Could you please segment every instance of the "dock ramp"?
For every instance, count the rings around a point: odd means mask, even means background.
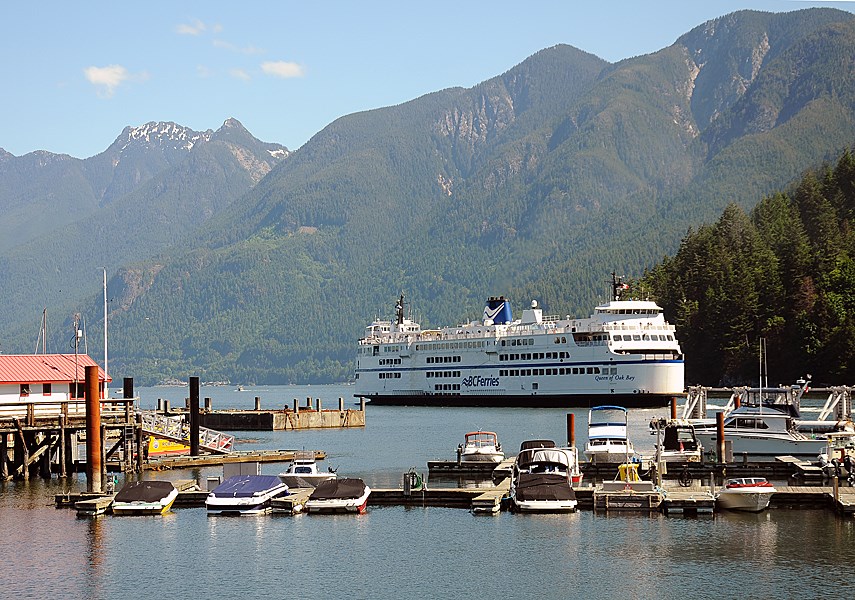
[[[140,411],[142,430],[149,435],[190,445],[190,427],[181,417],[171,417],[159,414],[154,411]],[[232,451],[235,437],[209,428],[199,427],[199,445],[201,449],[220,454],[227,454]]]

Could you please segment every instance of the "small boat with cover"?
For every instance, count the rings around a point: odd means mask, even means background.
[[[511,482],[510,495],[514,510],[521,512],[568,512],[576,510],[577,501],[572,481],[572,473],[579,468],[574,448],[557,448],[552,440],[530,440],[523,443],[514,464]]]
[[[112,505],[112,512],[116,515],[159,515],[167,513],[178,495],[178,491],[171,482],[154,480],[127,482],[116,495]]]
[[[349,512],[363,514],[367,508],[367,501],[371,491],[361,478],[339,478],[321,481],[311,494],[305,505],[306,511],[310,513],[345,513]]]
[[[226,479],[209,494],[206,500],[206,508],[209,515],[253,515],[265,513],[271,511],[271,501],[275,498],[289,494],[288,486],[279,480],[278,476],[264,475],[237,475]]]

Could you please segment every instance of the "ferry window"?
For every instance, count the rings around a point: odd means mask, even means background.
[[[600,368],[598,367],[594,367],[594,374],[600,374]]]
[[[593,371],[594,373],[593,367],[587,367],[587,374],[593,374]]]
[[[565,336],[562,336],[561,340],[563,341],[561,342],[566,344],[567,341]]]
[[[645,341],[649,341],[650,339],[649,335],[645,334],[642,337],[643,340]]]
[[[530,345],[534,345],[534,339],[532,338],[528,340],[528,344]]]
[[[536,383],[532,383],[532,388],[533,390],[537,390],[539,386],[538,387],[538,383],[534,382]]]
[[[641,340],[641,336],[637,334],[634,334],[632,337],[634,341],[639,341]]]
[[[565,370],[564,368],[560,368],[559,372],[561,376],[562,375],[565,375]]]

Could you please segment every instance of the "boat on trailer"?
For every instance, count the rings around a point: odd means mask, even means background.
[[[590,406],[592,399],[600,398],[629,407],[663,406],[684,392],[684,359],[672,325],[665,320],[662,309],[652,300],[629,298],[629,285],[613,273],[610,299],[598,306],[587,319],[545,315],[535,300],[514,320],[510,300],[502,296],[488,298],[480,320],[437,329],[426,329],[406,314],[403,293],[396,303],[394,319],[378,319],[369,324],[357,346],[354,396],[379,404],[453,406]]]
[[[271,510],[271,500],[289,494],[288,486],[276,476],[264,475],[236,475],[225,480],[210,493],[205,502],[208,515],[227,515],[231,516],[264,514]]]
[[[114,515],[160,515],[168,512],[178,495],[178,491],[171,482],[156,480],[127,482],[116,495],[111,508]]]

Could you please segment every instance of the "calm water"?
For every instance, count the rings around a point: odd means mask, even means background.
[[[85,489],[85,481],[34,480],[27,485],[21,482],[0,484],[0,530],[3,534],[0,585],[5,598],[29,598],[254,597],[347,598],[453,598],[477,595],[490,598],[603,598],[616,595],[633,598],[740,597],[840,597],[852,581],[855,522],[823,511],[774,510],[758,515],[727,513],[696,518],[633,515],[605,516],[585,510],[571,515],[517,515],[475,516],[462,509],[371,507],[366,515],[223,518],[208,517],[201,508],[175,510],[167,516],[81,519],[71,510],[53,509],[53,495],[69,488]],[[359,476],[375,487],[400,486],[401,474],[411,467],[423,472],[429,459],[452,459],[465,431],[479,428],[497,430],[507,452],[514,452],[525,438],[549,438],[564,442],[566,409],[434,409],[369,406],[365,429],[291,432],[238,432],[238,448],[321,449],[341,475]],[[202,396],[212,396],[215,408],[251,408],[259,395],[264,407],[278,407],[309,396],[322,398],[326,407],[334,407],[340,395],[350,404],[351,388],[344,386],[250,388],[245,391],[202,387]],[[666,410],[632,410],[630,424],[636,449],[652,451],[646,423]],[[182,404],[187,391],[180,388],[145,388],[138,390],[143,408],[154,408],[158,397]],[[172,479],[220,475],[221,468],[163,472],[151,476]],[[587,411],[576,409],[577,444],[584,444]],[[264,473],[276,474],[283,465],[264,465]]]

